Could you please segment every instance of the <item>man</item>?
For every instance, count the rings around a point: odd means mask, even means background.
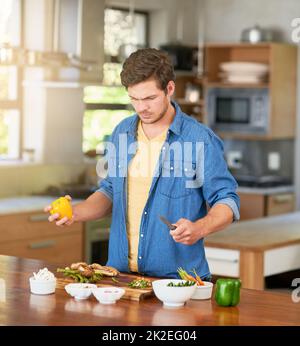
[[[137,272],[144,275],[178,278],[177,269],[181,267],[188,271],[194,269],[204,281],[211,277],[205,256],[203,240],[207,235],[221,230],[239,218],[239,199],[236,193],[237,184],[229,172],[223,156],[222,142],[211,130],[182,112],[177,104],[170,100],[175,90],[174,71],[169,58],[164,52],[152,48],[137,50],[125,61],[121,75],[122,84],[126,87],[136,114],[122,121],[114,130],[107,148],[107,154],[109,167],[107,177],[101,181],[99,189],[85,201],[73,207],[73,220],[63,219],[55,223],[59,226],[69,225],[75,221],[84,221],[102,218],[112,212],[112,221],[110,233],[108,265],[125,272]],[[177,227],[170,231],[160,220],[160,214]],[[58,214],[49,217],[49,221],[57,220]],[[210,208],[207,213],[207,203]]]

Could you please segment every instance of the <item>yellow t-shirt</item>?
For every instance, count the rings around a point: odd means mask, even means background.
[[[165,141],[168,128],[153,139],[148,139],[143,130],[141,122],[139,120],[137,135],[138,146],[136,154],[131,161],[128,169],[127,204],[127,233],[129,248],[129,269],[134,272],[138,271],[137,257],[138,253],[139,237],[140,224],[143,210],[147,201],[149,192],[151,185],[155,168],[158,161],[162,145]]]

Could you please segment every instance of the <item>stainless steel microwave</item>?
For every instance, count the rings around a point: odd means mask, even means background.
[[[208,87],[206,98],[207,102],[207,114],[208,126],[215,131],[226,132],[232,132],[246,134],[256,134],[260,135],[267,134],[269,126],[269,90],[266,88],[218,88]]]

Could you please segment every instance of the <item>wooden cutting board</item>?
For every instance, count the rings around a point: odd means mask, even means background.
[[[139,301],[148,297],[152,296],[154,293],[152,288],[142,289],[137,289],[129,287],[128,283],[137,278],[137,276],[130,274],[120,273],[116,278],[119,282],[114,282],[111,277],[103,277],[96,285],[99,287],[106,287],[110,286],[119,287],[125,289],[125,293],[121,299],[125,299]],[[69,278],[61,277],[57,277],[57,289],[64,289],[65,285],[70,283],[74,283],[75,281]],[[152,281],[157,280],[157,278],[145,277]]]

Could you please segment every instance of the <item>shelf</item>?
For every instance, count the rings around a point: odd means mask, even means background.
[[[205,47],[210,48],[222,48],[220,49],[227,48],[252,48],[250,49],[257,48],[263,48],[267,47],[268,48],[275,43],[271,42],[259,42],[254,44],[249,42],[218,42],[212,43],[214,42],[209,42],[205,44]]]
[[[288,135],[284,136],[278,135],[278,136],[270,134],[250,134],[246,133],[230,132],[232,133],[227,132],[215,131],[218,136],[223,139],[227,139],[232,140],[232,139],[239,140],[250,140],[263,141],[267,141],[277,139],[281,139],[283,138],[288,140],[290,139],[294,139],[294,135]]]
[[[197,77],[197,73],[193,71],[177,70],[173,71],[175,72],[175,76],[178,77],[190,77],[188,78],[192,77],[195,78]]]
[[[182,98],[177,98],[179,99],[175,99],[175,103],[176,102],[181,105],[186,106],[204,106],[204,100],[202,100],[202,99],[197,102],[191,102],[186,100]]]
[[[291,46],[291,44],[287,42],[260,42],[256,43],[244,42],[207,42],[205,45],[206,48],[221,48],[219,49],[228,48],[244,48],[248,49],[249,48],[253,49],[258,48],[271,48],[275,46],[280,46],[282,47],[287,46]]]
[[[203,85],[206,87],[210,87],[229,88],[268,88],[270,87],[270,83],[232,83],[214,82],[207,82]]]

